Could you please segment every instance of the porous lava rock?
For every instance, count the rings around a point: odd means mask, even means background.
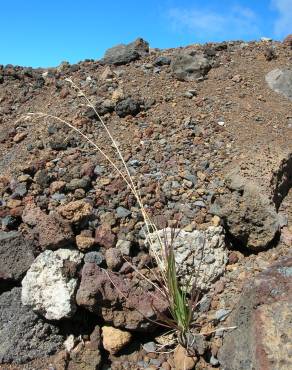
[[[146,240],[150,246],[150,253],[154,256],[156,254],[161,255],[161,246],[159,239],[161,240],[163,245],[172,245],[174,250],[177,271],[183,282],[192,285],[196,280],[198,288],[203,289],[208,289],[217,278],[223,274],[228,259],[225,245],[223,228],[220,226],[216,227],[212,226],[205,230],[195,230],[191,232],[177,229],[167,228],[148,235]]]
[[[200,54],[196,54],[192,55],[187,53],[178,53],[172,60],[171,65],[171,69],[173,76],[179,80],[186,81],[192,81],[196,80],[201,77],[205,76],[209,71],[211,69],[211,65],[206,57]]]
[[[3,293],[0,297],[0,363],[23,363],[33,359],[45,357],[50,355],[60,349],[63,342],[63,337],[59,333],[59,328],[53,324],[44,321],[27,306],[22,305],[21,300],[21,288],[17,287],[8,292]]]
[[[77,269],[81,262],[82,258],[82,254],[76,250],[62,249],[55,251],[47,250],[39,255],[31,266],[22,282],[22,303],[49,320],[58,320],[70,317],[76,312],[75,296],[77,285],[77,279],[76,277]]]
[[[228,231],[233,238],[248,248],[254,250],[266,248],[272,241],[279,230],[279,220],[275,205],[270,198],[269,194],[266,194],[258,184],[253,181],[245,179],[234,171],[226,176],[226,183],[230,190],[223,195],[217,198],[211,208],[211,212],[222,218]]]
[[[289,354],[291,349],[292,335],[291,321],[292,303],[292,256],[279,261],[252,279],[247,282],[240,298],[228,320],[226,326],[236,326],[234,330],[226,332],[224,336],[223,345],[219,352],[219,359],[222,367],[226,370],[240,370],[253,369],[257,370],[278,369],[288,369],[292,367],[292,360]]]
[[[0,232],[0,292],[6,290],[12,284],[17,284],[22,278],[25,273],[30,267],[34,260],[34,247],[32,243],[24,238],[20,232],[14,231],[8,232]]]
[[[139,38],[127,45],[123,44],[118,45],[111,48],[106,51],[104,57],[99,62],[103,64],[107,64],[120,65],[127,64],[138,59],[143,56],[147,55],[149,52],[149,45],[146,41],[141,38]]]
[[[154,320],[157,318],[155,312],[157,310],[165,312],[167,308],[167,303],[157,291],[151,291],[143,286],[143,282],[137,283],[136,279],[129,280],[124,276],[109,271],[105,271],[94,263],[86,263],[83,267],[81,281],[76,298],[77,304],[102,317],[107,324],[111,324],[118,328],[131,330],[144,331],[153,328],[153,323],[147,319]]]

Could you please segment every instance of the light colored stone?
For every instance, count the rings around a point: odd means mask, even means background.
[[[13,137],[13,141],[17,143],[21,142],[25,137],[26,139],[27,133],[23,132],[20,132],[18,133]]]
[[[76,200],[78,201],[73,201],[65,205],[58,207],[58,210],[61,215],[66,219],[72,222],[78,222],[87,217],[91,215],[92,211],[92,205],[82,200]]]
[[[92,237],[86,236],[81,234],[76,236],[76,244],[79,250],[84,251],[91,248],[95,243],[95,239]]]
[[[196,357],[192,357],[188,355],[186,349],[180,345],[178,345],[175,350],[174,353],[174,357],[175,369],[178,370],[193,370],[197,362],[197,358]]]
[[[22,203],[22,201],[17,199],[9,199],[7,202],[7,207],[11,209],[15,208],[21,205]]]
[[[64,344],[63,344],[67,352],[71,352],[75,345],[75,338],[73,334],[72,334],[67,337],[67,338],[64,342]]]
[[[292,69],[288,68],[284,68],[280,69],[278,68],[271,71],[267,74],[265,78],[267,83],[271,89],[272,89],[276,92],[283,95],[289,99],[290,100],[292,100]]]
[[[82,254],[78,251],[66,249],[60,249],[56,251],[47,250],[39,255],[35,260],[28,271],[22,282],[22,301],[23,305],[31,306],[34,311],[37,312],[49,320],[59,320],[63,318],[67,318],[72,316],[76,310],[75,297],[75,293],[77,286],[77,278],[72,277],[71,274],[66,274],[65,267],[66,262],[73,265],[78,266],[82,260]]]
[[[101,80],[105,81],[109,79],[112,79],[114,76],[114,74],[109,66],[107,66],[100,76]]]
[[[102,329],[103,342],[103,346],[106,350],[112,354],[116,354],[118,352],[128,344],[130,343],[132,335],[129,332],[118,329],[108,326],[104,326]]]
[[[227,255],[227,251],[225,247],[223,227],[219,226],[217,227],[211,226],[204,231],[195,230],[191,232],[188,232],[184,230],[175,230],[175,234],[176,236],[173,244],[178,274],[183,282],[192,284],[196,280],[197,271],[199,267],[197,284],[200,289],[204,289],[209,288],[214,281],[221,275],[223,274],[228,259]],[[154,256],[154,251],[160,255],[161,251],[161,247],[156,233],[153,233],[148,236],[146,240],[150,245],[149,238],[153,239],[152,240],[150,252]],[[157,231],[163,243],[163,241],[166,234],[169,243],[171,239],[172,228],[166,228],[168,229]]]
[[[66,184],[66,182],[64,181],[55,181],[51,183],[50,188],[50,193],[53,194],[59,191],[61,191],[65,188]]]
[[[123,90],[120,86],[119,88],[113,91],[111,100],[115,103],[116,103],[124,99],[125,97],[125,95]]]
[[[120,250],[123,255],[130,255],[131,247],[131,242],[126,240],[119,239],[117,242],[116,247],[116,248]]]
[[[220,217],[216,215],[212,217],[212,222],[215,227],[219,226],[220,224]]]

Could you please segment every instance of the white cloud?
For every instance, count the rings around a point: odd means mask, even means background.
[[[210,9],[200,7],[187,9],[179,8],[173,8],[169,10],[168,16],[174,29],[183,31],[186,30],[194,34],[197,39],[222,39],[233,39],[253,36],[254,38],[260,34],[256,14],[250,9],[239,6],[235,6],[229,9],[225,9],[221,12],[217,12]]]
[[[274,32],[275,36],[281,38],[292,32],[292,0],[272,0],[271,4],[276,10],[279,14],[278,18],[275,20],[274,25]]]

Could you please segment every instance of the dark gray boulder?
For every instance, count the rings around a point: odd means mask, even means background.
[[[267,83],[271,89],[278,93],[283,95],[290,100],[292,100],[292,68],[286,68],[278,69],[278,68],[271,71],[267,74],[265,78]]]
[[[63,342],[63,338],[59,333],[59,329],[52,324],[44,321],[27,307],[23,306],[21,302],[21,288],[13,288],[10,292],[6,292],[0,295],[0,363],[24,363],[37,358],[48,356],[56,352],[61,346]]]
[[[217,215],[223,219],[226,228],[229,233],[236,241],[250,249],[255,250],[265,249],[274,238],[280,227],[279,220],[275,205],[269,197],[258,184],[251,182],[234,172],[227,176],[226,183],[229,189],[225,194],[216,199],[209,212]]]
[[[201,77],[205,76],[209,71],[211,69],[211,65],[206,57],[200,54],[194,54],[194,55],[186,53],[178,53],[172,60],[171,65],[172,75],[179,80],[186,81],[192,81],[196,80]]]
[[[157,57],[153,63],[154,66],[159,66],[170,65],[171,63],[171,58],[164,56],[160,56],[158,57]]]
[[[100,61],[101,64],[123,65],[129,63],[138,59],[148,54],[149,52],[149,45],[146,41],[141,38],[139,38],[127,45],[123,44],[118,45],[111,48],[106,51],[104,57]]]
[[[98,98],[96,102],[95,107],[96,113],[92,107],[88,107],[88,108],[85,113],[85,116],[90,119],[97,119],[97,115],[96,112],[101,116],[110,113],[114,111],[115,105],[111,100],[107,99]]]
[[[135,100],[137,99],[129,98],[127,98],[117,103],[115,110],[118,116],[122,118],[128,115],[132,115],[133,116],[137,115],[140,111],[141,109],[139,101]]]
[[[20,281],[25,273],[30,267],[34,260],[33,248],[33,244],[24,239],[20,232],[13,231],[8,232],[0,232],[0,293],[10,287],[11,284],[15,284]]]

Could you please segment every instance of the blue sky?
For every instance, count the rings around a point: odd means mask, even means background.
[[[253,40],[265,35],[274,39],[281,39],[292,32],[292,0],[207,0],[203,1],[189,0],[126,0],[122,1],[80,0],[1,0],[0,5],[1,16],[0,29],[1,40],[0,47],[0,64],[10,64],[38,67],[55,66],[66,60],[73,64],[85,58],[99,59],[107,48],[119,43],[127,43],[140,36],[146,39],[152,47],[166,48],[180,46],[200,42],[230,40]]]

